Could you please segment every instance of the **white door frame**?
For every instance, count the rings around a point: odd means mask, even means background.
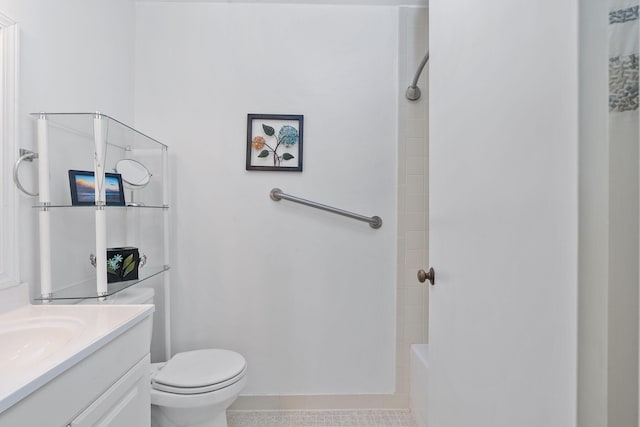
[[[0,197],[2,201],[0,211],[0,289],[14,286],[19,283],[18,240],[18,229],[17,216],[18,202],[17,193],[12,177],[12,166],[17,156],[17,106],[18,92],[17,88],[18,72],[18,26],[16,22],[0,12],[0,44],[2,51],[0,55],[0,141],[2,148],[0,152],[0,173],[2,177],[2,186],[0,186]]]

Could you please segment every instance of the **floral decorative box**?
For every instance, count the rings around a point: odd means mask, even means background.
[[[108,283],[118,282],[138,279],[138,270],[140,262],[140,257],[138,248],[134,247],[120,247],[118,248],[107,248],[107,279]]]

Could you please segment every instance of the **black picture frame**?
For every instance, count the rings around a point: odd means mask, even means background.
[[[90,206],[95,205],[95,180],[93,171],[71,170],[68,171],[71,194],[72,206]],[[105,185],[107,185],[105,198],[107,206],[125,206],[124,190],[121,175],[116,173],[105,173]]]
[[[276,171],[303,172],[303,137],[304,115],[265,114],[247,114],[247,123],[246,171]]]

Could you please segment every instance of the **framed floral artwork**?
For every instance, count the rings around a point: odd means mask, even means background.
[[[271,171],[283,171],[302,172],[303,156],[303,115],[248,114],[247,129],[246,170]]]

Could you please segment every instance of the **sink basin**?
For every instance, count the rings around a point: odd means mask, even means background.
[[[76,319],[50,316],[52,317],[45,317],[28,318],[6,324],[0,325],[0,374],[4,372],[11,372],[17,369],[28,367],[49,357],[66,345],[73,339],[79,335],[82,330],[82,322]]]
[[[12,311],[0,313],[0,418],[7,409],[105,346],[153,314],[153,305],[125,305],[97,304],[93,305],[26,305]]]

